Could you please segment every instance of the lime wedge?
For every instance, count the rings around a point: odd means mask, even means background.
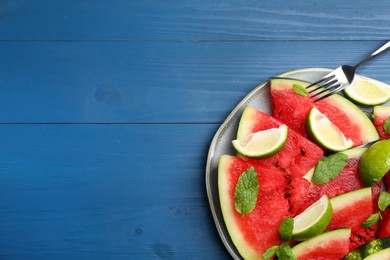
[[[353,81],[351,85],[347,87],[344,91],[345,95],[354,101],[360,104],[365,105],[370,105],[370,106],[382,104],[387,102],[390,98],[390,86],[381,82],[375,80],[369,79],[362,77],[356,77]]]
[[[316,108],[314,106],[310,111],[306,121],[308,134],[315,142],[325,149],[330,151],[337,152],[346,150],[350,148],[354,145],[353,141],[345,137],[345,135],[324,115]]]
[[[362,156],[359,162],[358,170],[360,179],[364,185],[368,186],[372,186],[379,182],[388,171],[390,171],[390,139],[386,140],[382,140],[377,142],[367,149]]]
[[[288,128],[286,125],[282,125],[278,128],[273,128],[265,130],[250,134],[242,139],[235,139],[232,143],[236,150],[243,155],[250,157],[265,157],[270,156],[274,154],[283,148],[288,136]]]
[[[300,214],[294,218],[294,226],[292,234],[292,239],[299,240],[304,240],[315,236],[323,232],[329,224],[331,220],[332,216],[332,207],[329,199],[325,194],[317,201]]]

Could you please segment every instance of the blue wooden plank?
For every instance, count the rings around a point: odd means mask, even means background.
[[[386,1],[375,0],[371,1],[339,0],[321,1],[290,1],[276,0],[259,1],[245,0],[211,1],[206,0],[188,1],[175,0],[165,1],[152,0],[148,1],[105,0],[81,1],[43,0],[39,1],[17,0],[2,0],[0,4],[0,40],[7,40],[303,40],[369,40],[373,39],[382,40],[389,38],[390,24],[390,3]]]
[[[1,88],[0,103],[0,122],[137,122],[206,122],[217,123],[222,122],[229,112],[249,91],[269,77],[290,70],[307,67],[323,67],[334,68],[344,63],[353,63],[383,42],[372,41],[326,42],[189,42],[182,43],[162,42],[145,43],[114,42],[0,42],[0,57],[4,60],[0,64],[0,84]],[[362,74],[390,83],[390,71],[389,52],[361,69]]]
[[[216,231],[206,197],[204,178],[205,160],[209,143],[218,125],[169,125],[0,125],[0,177],[0,259],[7,259],[159,259],[226,259],[228,256]]]

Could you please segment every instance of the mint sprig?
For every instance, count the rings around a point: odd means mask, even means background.
[[[276,253],[279,259],[288,260],[296,260],[296,258],[292,251],[291,247],[286,243],[283,243],[279,248]]]
[[[275,246],[273,246],[269,248],[263,253],[262,257],[265,259],[269,259],[273,257],[277,252],[277,251],[279,248],[279,246],[277,245]]]
[[[292,251],[291,247],[286,243],[284,243],[280,245],[273,246],[267,249],[262,255],[264,259],[268,259],[272,258],[275,254],[277,255],[279,259],[288,260],[296,260],[296,258]]]
[[[293,260],[297,259],[296,258],[287,242],[291,239],[292,234],[294,225],[294,219],[292,218],[284,218],[281,223],[279,229],[279,234],[283,241],[285,241],[284,243],[278,246],[273,246],[267,249],[262,255],[264,259],[268,259],[273,257],[276,253],[279,259]]]
[[[291,239],[292,234],[294,225],[294,219],[292,218],[284,218],[281,223],[279,229],[279,234],[283,241],[287,241]]]
[[[384,211],[390,204],[390,193],[386,192],[387,191],[382,191],[379,198],[378,203],[378,207],[380,211]]]
[[[371,215],[360,225],[364,228],[372,227],[373,226],[377,223],[380,218],[380,213],[375,213]]]
[[[343,169],[347,163],[348,157],[346,154],[341,153],[337,153],[327,157],[322,158],[317,164],[316,164],[312,178],[312,182],[316,184],[322,184],[328,182],[336,177]]]
[[[386,192],[387,191],[382,191],[380,194],[378,201],[378,212],[370,215],[361,225],[364,228],[371,227],[375,225],[379,220],[381,217],[381,212],[383,212],[390,204],[390,193]]]
[[[306,89],[307,88],[305,88],[302,86],[298,84],[293,84],[293,89],[295,93],[299,95],[304,97],[308,95],[308,93]]]
[[[251,213],[256,206],[257,198],[259,190],[258,175],[254,168],[252,166],[242,173],[239,178],[236,186],[234,195],[235,205],[236,210],[243,215]]]

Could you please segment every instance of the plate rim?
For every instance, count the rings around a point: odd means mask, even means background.
[[[225,237],[222,231],[221,223],[219,222],[215,208],[211,191],[211,185],[209,177],[211,173],[211,163],[214,153],[216,145],[217,138],[233,117],[240,108],[260,89],[267,85],[269,79],[266,80],[258,85],[243,98],[233,109],[225,119],[218,129],[215,133],[209,146],[207,157],[206,165],[205,178],[206,190],[210,209],[212,213],[214,223],[217,229],[219,235],[225,247],[231,256],[235,259],[239,259],[241,258],[236,258],[236,254],[233,250],[230,244]],[[319,73],[329,72],[333,70],[326,68],[302,68],[284,72],[278,75],[272,77],[289,77],[291,74],[302,73],[316,72]]]

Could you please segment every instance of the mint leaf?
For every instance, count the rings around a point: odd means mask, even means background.
[[[383,127],[386,133],[389,134],[390,134],[390,117],[388,117],[385,122]]]
[[[302,86],[297,84],[293,84],[293,88],[294,92],[301,96],[305,96],[304,97],[308,95],[308,93],[306,89],[307,88],[305,88]]]
[[[374,213],[376,214],[373,214],[362,223],[361,226],[364,228],[370,227],[376,224],[378,221],[380,217],[380,214],[378,213]]]
[[[284,218],[281,223],[279,229],[279,234],[281,238],[283,241],[287,241],[291,239],[292,234],[294,225],[294,219],[292,218]]]
[[[276,253],[279,248],[279,246],[277,245],[275,246],[273,246],[269,248],[263,253],[262,257],[265,259],[269,259],[273,257]]]
[[[279,259],[288,260],[296,260],[296,258],[292,251],[292,250],[288,244],[286,243],[282,243],[284,244],[280,245],[278,250],[277,251],[277,255]]]
[[[242,214],[248,214],[252,212],[256,205],[259,188],[257,173],[253,167],[251,167],[244,171],[239,178],[236,186],[234,195],[235,203],[235,207],[238,212]]]
[[[378,207],[380,211],[384,211],[390,204],[390,193],[386,192],[387,191],[382,191],[379,198],[378,203]]]
[[[341,153],[337,153],[327,157],[322,158],[317,164],[316,164],[312,179],[312,182],[316,184],[322,184],[328,182],[336,177],[343,169],[347,163],[348,157],[346,154]]]

